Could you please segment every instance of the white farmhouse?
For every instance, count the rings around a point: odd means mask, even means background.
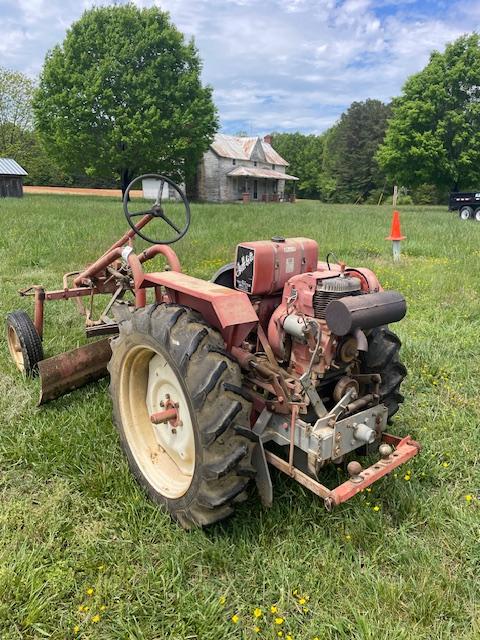
[[[271,136],[266,136],[263,140],[259,137],[245,137],[216,134],[214,139],[199,165],[196,188],[198,200],[217,202],[242,201],[277,201],[284,200],[285,180],[298,180],[298,178],[286,173],[288,162],[277,153],[271,145]]]

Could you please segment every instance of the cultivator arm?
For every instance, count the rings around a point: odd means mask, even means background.
[[[130,229],[114,243],[98,259],[81,271],[70,272],[63,275],[62,289],[46,290],[43,286],[37,285],[20,291],[20,296],[34,296],[33,327],[41,341],[43,336],[45,303],[56,300],[75,300],[80,313],[85,319],[86,336],[90,338],[118,333],[118,325],[112,314],[114,303],[137,308],[144,307],[146,303],[146,289],[156,285],[145,282],[144,264],[159,255],[163,255],[168,264],[168,270],[180,273],[181,267],[178,257],[169,245],[185,235],[190,223],[190,208],[185,196],[179,187],[166,177],[149,174],[138,178],[130,184],[124,199],[124,210]],[[97,380],[107,375],[107,366],[111,353],[108,340],[101,340],[35,363],[26,374],[41,374],[41,392],[39,404],[42,404],[89,382]],[[154,203],[147,211],[129,211],[128,194],[134,184],[144,178],[157,178],[161,184]],[[133,243],[136,235],[151,241],[145,234],[144,228],[154,220],[159,220],[175,232],[174,239],[159,241],[138,254],[134,252]],[[166,214],[162,199],[163,189],[166,184],[176,192],[185,209],[185,220],[180,229]],[[95,316],[93,303],[98,295],[108,295],[108,301],[101,312]],[[124,296],[128,293],[134,296],[134,303],[124,302]]]

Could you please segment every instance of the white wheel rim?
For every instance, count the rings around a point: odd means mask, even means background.
[[[477,210],[475,213],[475,217],[476,221],[480,222],[480,210]]]
[[[24,359],[20,341],[17,333],[15,329],[9,325],[7,335],[7,340],[10,353],[13,360],[17,367],[20,371],[24,371],[25,369]]]
[[[157,492],[170,499],[177,499],[186,493],[192,481],[195,465],[195,440],[192,419],[182,387],[175,373],[163,355],[145,345],[139,345],[129,351],[122,364],[119,392],[119,403],[123,428],[131,451],[138,466],[147,481]],[[161,403],[169,396],[178,406],[178,414],[182,424],[175,427],[168,423],[152,424],[149,416],[163,410]]]
[[[468,210],[464,209],[461,212],[461,219],[464,220],[468,220],[470,216],[470,212]]]

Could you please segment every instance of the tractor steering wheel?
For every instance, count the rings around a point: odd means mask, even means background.
[[[170,179],[164,176],[157,174],[144,174],[131,181],[125,192],[123,200],[123,207],[125,216],[129,225],[136,234],[151,244],[160,244],[167,245],[175,243],[183,237],[189,229],[191,216],[189,203],[184,193],[180,187]],[[155,201],[149,209],[136,212],[131,212],[128,207],[129,201],[129,194],[135,184],[144,179],[154,179],[159,181],[159,186]],[[145,235],[134,223],[132,218],[146,215],[150,215],[154,218],[161,219],[176,232],[175,238],[167,240],[155,240]],[[179,196],[185,208],[184,214],[185,222],[182,229],[166,215],[164,206],[162,203],[162,196],[165,183],[180,195]]]

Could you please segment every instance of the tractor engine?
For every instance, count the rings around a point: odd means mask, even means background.
[[[369,353],[370,342],[373,350],[378,349],[375,341],[387,324],[402,319],[406,312],[405,300],[398,292],[383,290],[374,274],[368,269],[347,267],[344,263],[333,264],[317,262],[318,248],[316,241],[304,238],[287,239],[275,237],[270,241],[249,242],[237,246],[234,286],[250,295],[278,367],[277,385],[277,398],[268,393],[269,385],[257,385],[251,377],[249,384],[254,394],[260,394],[265,401],[265,408],[271,413],[268,423],[269,437],[278,445],[287,446],[289,436],[285,429],[285,415],[298,402],[295,447],[307,454],[306,471],[315,474],[327,460],[341,461],[346,453],[362,446],[378,444],[391,414],[388,404],[383,404],[385,387],[382,383],[382,371],[375,369],[375,353]],[[243,344],[267,368],[275,369],[267,347],[262,355],[263,340],[260,334],[254,344]],[[289,395],[289,404],[285,394],[279,399],[279,387]]]

